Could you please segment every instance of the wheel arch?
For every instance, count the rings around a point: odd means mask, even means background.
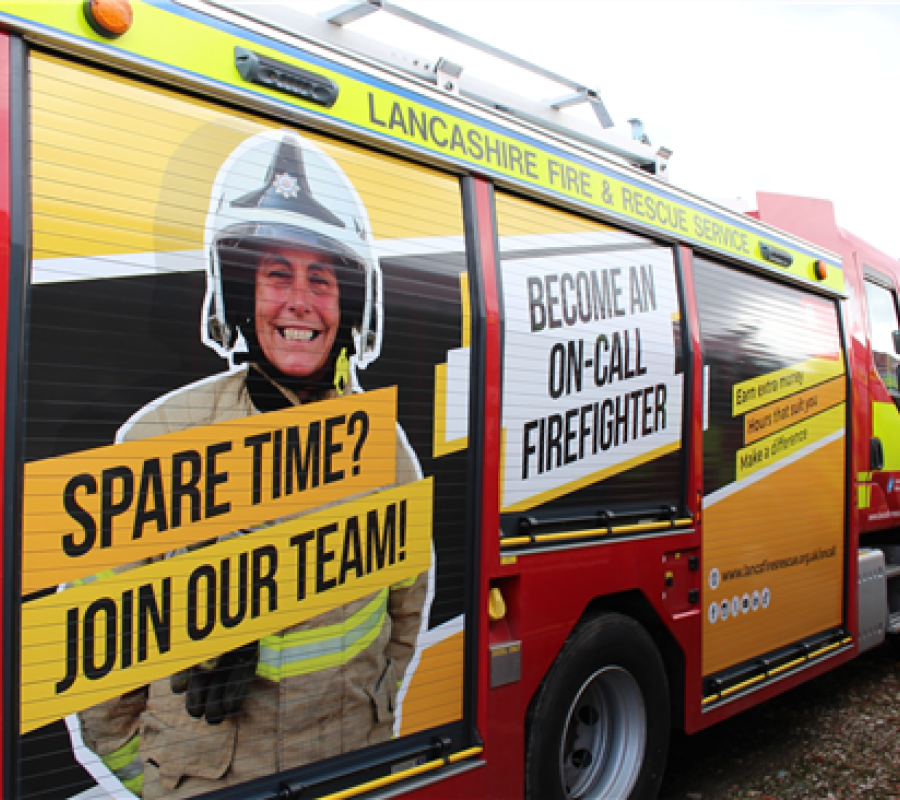
[[[596,597],[589,602],[576,622],[544,676],[545,680],[566,644],[577,630],[589,620],[605,613],[617,613],[635,620],[647,631],[654,643],[663,661],[669,685],[671,727],[680,730],[684,730],[685,706],[685,657],[682,649],[643,593],[636,589],[624,592]],[[529,700],[526,714],[525,737],[527,738],[535,702],[543,681],[537,685]]]

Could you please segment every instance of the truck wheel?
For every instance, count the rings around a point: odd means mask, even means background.
[[[537,693],[529,711],[526,758],[526,796],[532,800],[649,800],[656,797],[665,767],[669,737],[670,714],[667,678],[662,660],[647,631],[633,619],[617,614],[602,614],[579,626],[564,646]]]

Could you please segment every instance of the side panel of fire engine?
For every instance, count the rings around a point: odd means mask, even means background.
[[[688,483],[686,427],[687,387],[683,316],[674,248],[610,225],[498,191],[495,196],[503,322],[500,475],[501,578],[491,583],[509,600],[506,616],[491,623],[490,704],[524,720],[524,731],[507,739],[517,756],[524,740],[524,795],[536,797],[576,796],[651,797],[661,778],[669,734],[669,699],[665,669],[657,645],[635,618],[608,612],[615,598],[649,597],[647,617],[674,619],[680,636],[699,633],[697,536],[684,501]],[[512,681],[502,672],[513,648],[522,667]],[[623,679],[629,689],[605,683],[611,673]],[[488,732],[497,737],[509,734],[498,725]],[[633,749],[621,744],[625,740],[641,742]]]
[[[467,588],[466,562],[470,311],[459,181],[353,146],[47,55],[33,54],[30,65],[33,217],[22,543],[20,798],[30,798],[191,796],[240,784],[247,795],[273,795],[284,775],[335,757],[303,782],[354,781],[353,770],[372,764],[367,781],[417,758],[436,733],[465,748],[463,672]]]
[[[697,257],[694,268],[704,367],[704,386],[703,633],[703,674],[707,679],[707,694],[729,682],[729,675],[741,676],[741,666],[762,655],[771,655],[773,665],[790,662],[791,646],[817,636],[840,632],[844,616],[844,539],[846,511],[846,453],[847,377],[835,301]]]
[[[863,535],[892,527],[900,516],[900,418],[896,405],[900,392],[897,377],[898,355],[893,333],[899,329],[897,298],[898,280],[896,261],[837,224],[832,201],[761,192],[757,192],[758,219],[784,230],[789,231],[841,255],[848,299],[843,305],[849,343],[851,370],[854,374],[853,464],[852,475],[856,482],[859,534]]]
[[[504,537],[522,534],[522,514],[526,512],[530,534],[547,534],[580,528],[595,528],[597,536],[607,534],[607,526],[653,522],[684,514],[684,478],[682,445],[684,377],[681,316],[672,249],[621,230],[498,193],[497,213],[506,326],[504,343],[503,462],[501,469],[501,510]]]

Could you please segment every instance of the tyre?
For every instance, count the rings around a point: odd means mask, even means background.
[[[648,632],[632,618],[616,614],[601,614],[578,626],[562,649],[538,691],[529,709],[526,748],[526,796],[531,800],[651,800],[657,796],[666,761],[669,740],[670,714],[668,685],[663,662]]]

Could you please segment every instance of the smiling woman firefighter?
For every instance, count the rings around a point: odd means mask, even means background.
[[[170,393],[140,410],[119,430],[118,442],[130,441],[342,396],[354,388],[354,370],[377,357],[380,342],[379,269],[371,249],[368,217],[356,191],[335,161],[292,131],[259,133],[236,149],[221,168],[213,190],[206,231],[207,290],[202,323],[204,342],[230,361],[230,370]],[[413,654],[425,604],[428,575],[424,574],[374,593],[79,714],[82,740],[131,791],[147,799],[188,797],[366,747],[391,738],[397,692]],[[415,457],[398,428],[394,479],[381,488],[414,481],[422,475]]]

